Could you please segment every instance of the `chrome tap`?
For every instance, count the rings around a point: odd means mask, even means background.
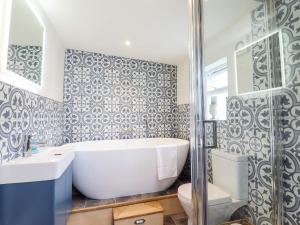
[[[128,128],[128,129],[124,131],[119,133],[120,139],[124,139],[123,138],[127,139],[129,137],[130,138],[132,136],[133,132],[133,128]]]
[[[0,145],[0,166],[3,165],[4,157],[3,149],[4,150],[6,146],[5,142],[4,144],[3,142],[1,147]],[[7,159],[9,162],[9,157]]]
[[[32,155],[31,148],[31,135],[25,135],[25,140],[23,144],[23,157],[30,157]]]

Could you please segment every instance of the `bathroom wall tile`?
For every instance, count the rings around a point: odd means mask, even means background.
[[[44,97],[42,97],[4,83],[0,82],[0,150],[5,162],[16,158],[22,156],[23,152],[23,148],[22,148],[26,134],[31,134],[38,141],[53,146],[62,144],[63,118],[63,104]]]
[[[65,115],[64,142],[67,143],[87,140],[120,139],[148,137],[174,137],[174,126],[176,129],[176,104],[177,66],[113,56],[108,56],[103,54],[67,49],[65,57],[65,64],[64,101]]]
[[[300,216],[300,206],[299,189],[300,183],[298,178],[300,170],[299,143],[299,127],[300,113],[299,115],[300,103],[299,91],[300,89],[300,71],[299,48],[300,30],[300,12],[299,1],[294,0],[290,1],[277,0],[276,3],[277,20],[278,26],[282,29],[284,44],[284,56],[286,80],[286,86],[280,104],[282,105],[280,127],[282,141],[283,155],[283,170],[282,179],[283,191],[284,223],[287,225],[295,225],[300,223],[299,214]]]
[[[217,121],[217,144],[218,148],[220,148],[226,150],[227,148],[228,136],[227,129],[228,125],[228,121],[226,120],[221,120]]]
[[[181,139],[189,140],[190,132],[190,105],[188,104],[181,104],[183,105],[178,105],[177,114],[177,135],[178,135],[177,137]]]
[[[174,137],[181,138],[179,139],[189,140],[190,138],[190,105],[188,104],[182,104],[178,106],[176,110],[176,124],[174,129],[176,133],[173,133]],[[185,164],[182,173],[181,171],[180,179],[183,181],[190,182],[191,180],[191,168],[190,153],[189,153]]]
[[[271,143],[270,139],[273,134],[270,127],[271,121],[270,113],[271,105],[270,98],[266,95],[256,95],[238,96],[240,97],[235,96],[227,98],[227,134],[222,134],[227,138],[226,151],[238,154],[248,155],[249,165],[248,185],[249,197],[249,203],[247,207],[243,207],[241,210],[246,210],[246,212],[238,212],[242,215],[247,215],[256,224],[269,224],[272,213],[272,188],[273,182],[272,177],[271,156]]]
[[[270,96],[257,95],[249,95],[241,97],[230,97],[227,101],[227,118],[228,122],[227,137],[227,151],[242,154],[247,154],[249,157],[249,205],[235,212],[248,217],[257,225],[266,224],[271,224],[273,210],[272,206],[273,202],[272,189],[273,182],[271,162],[271,148],[272,144],[276,147],[276,151],[280,151],[280,145],[273,144],[281,141],[279,135],[277,140],[271,136],[276,135],[276,130],[280,124],[278,116],[275,115],[274,112],[280,114],[282,110],[278,102],[282,101],[282,96]],[[264,68],[268,68],[268,65],[263,60],[266,56],[266,51],[267,47],[264,42],[259,42],[252,50],[252,55],[260,58],[260,60],[256,60],[253,65],[254,69],[254,81],[255,90],[260,90],[268,88],[269,82],[267,77],[268,73]],[[267,34],[267,22],[266,9],[267,5],[264,1],[261,6],[254,10],[252,14],[252,37],[254,40]],[[284,1],[276,1],[277,6],[282,5]],[[284,13],[290,13],[291,11],[284,10],[277,15]]]
[[[181,104],[183,105],[178,105],[177,112],[177,116],[176,118],[177,124],[176,134],[173,136],[182,139],[189,140],[190,138],[190,105],[188,104]],[[216,121],[217,129],[217,147],[226,149],[227,147],[227,121]],[[190,182],[191,180],[191,169],[190,152],[189,154],[186,163],[182,172],[179,178],[183,181]],[[211,182],[213,181],[212,172],[211,153],[211,149],[208,149],[208,158],[207,162],[208,170],[208,181]],[[207,142],[205,143],[211,145],[212,143],[212,136],[213,138],[211,122],[209,123],[205,130],[206,134],[206,137],[209,137]]]
[[[299,92],[300,69],[298,57],[299,52],[296,48],[300,34],[300,11],[299,2],[277,0],[275,3],[277,15],[276,21],[282,30],[284,42],[284,51],[286,78],[286,88],[282,89],[280,95],[272,96],[272,99],[267,96],[232,97],[228,99],[227,106],[228,108],[227,151],[249,155],[249,204],[236,212],[234,216],[238,214],[248,217],[256,224],[271,224],[271,218],[273,211],[272,206],[273,202],[272,193],[272,186],[273,182],[271,164],[271,147],[273,142],[274,147],[273,151],[282,152],[283,158],[283,166],[282,183],[284,191],[283,202],[284,224],[289,225],[294,225],[299,224],[299,187],[298,177],[300,161],[298,155],[298,151],[299,121],[300,117],[298,112],[300,103]],[[262,7],[255,11],[253,15],[260,15],[261,19],[257,18],[253,18],[253,33],[262,36],[267,32],[264,23],[259,23],[259,20],[263,21],[264,13],[259,13],[262,9]]]
[[[14,45],[10,45],[9,44],[8,49],[7,69],[18,74],[19,75],[37,84],[41,84],[42,59],[42,47],[40,46],[28,46]]]
[[[205,146],[210,147],[208,146],[213,146],[214,144],[214,128],[216,121],[206,121],[204,124],[204,133],[205,137],[204,142],[205,142]]]
[[[257,8],[252,11],[251,16],[251,23],[252,36],[254,40],[258,40],[260,38],[264,37],[267,32],[268,26],[268,21],[266,18],[267,7],[268,7],[265,1],[263,0],[261,0],[262,4],[260,4]]]

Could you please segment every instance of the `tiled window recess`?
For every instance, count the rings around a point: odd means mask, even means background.
[[[177,106],[176,102],[177,66],[105,55],[101,54],[68,49],[65,56],[64,99],[65,125],[64,130],[64,142],[68,143],[92,140],[117,139],[151,137],[172,137],[176,136],[176,112]]]
[[[39,142],[43,142],[49,145],[62,145],[63,117],[63,104],[47,98],[39,96],[4,83],[0,82],[0,151],[5,162],[15,158],[22,156],[24,137],[25,134],[32,134]]]
[[[41,79],[42,57],[42,47],[40,46],[27,46],[13,45],[9,45],[8,52],[7,69],[14,72],[23,77],[34,82],[34,83],[41,84]]]

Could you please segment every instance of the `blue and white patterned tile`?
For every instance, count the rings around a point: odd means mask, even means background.
[[[37,84],[41,84],[42,59],[42,47],[40,46],[27,46],[13,45],[9,45],[8,50],[7,69]]]
[[[300,99],[299,95],[300,87],[300,62],[299,57],[300,55],[298,46],[300,42],[300,6],[299,1],[295,0],[288,1],[276,0],[277,24],[281,28],[283,35],[283,43],[286,80],[286,87],[284,91],[281,103],[282,107],[281,114],[281,132],[283,152],[283,173],[282,180],[284,191],[284,223],[287,225],[295,225],[300,223],[300,207],[299,184],[299,179],[298,175],[300,172],[299,142],[298,138],[300,134],[300,125],[299,123],[300,115],[299,111],[300,107]]]
[[[95,53],[66,49],[65,68],[64,105],[66,114],[65,119],[66,128],[64,129],[67,142],[81,141],[80,134],[92,139],[97,136],[98,131],[102,133],[101,138],[110,139],[136,137],[172,137],[172,126],[176,116],[173,111],[176,106],[176,66],[106,55],[98,53]],[[76,126],[76,132],[80,127],[84,126],[85,130],[78,134],[73,131],[72,126]],[[68,124],[72,118],[74,123]],[[148,126],[144,132],[146,121]],[[72,141],[72,137],[77,137],[73,140]]]
[[[228,123],[233,123],[229,125],[228,134],[228,146],[229,150],[243,154],[249,154],[249,196],[250,201],[248,207],[244,207],[239,213],[251,218],[255,224],[271,224],[272,206],[272,188],[271,149],[271,123],[273,123],[273,128],[277,124],[280,135],[276,135],[277,148],[283,147],[283,166],[284,168],[282,181],[284,190],[284,224],[289,225],[299,224],[299,209],[300,204],[298,191],[299,183],[297,177],[299,170],[300,161],[298,155],[298,151],[299,121],[300,117],[298,106],[300,101],[299,94],[300,81],[299,53],[299,49],[297,49],[298,37],[300,37],[300,6],[298,0],[287,1],[275,0],[278,27],[282,28],[284,43],[284,51],[286,78],[286,87],[280,96],[273,97],[272,103],[268,97],[256,96],[253,98],[228,98]],[[255,38],[265,35],[267,31],[264,16],[266,12],[263,6],[252,14],[253,24],[253,33]],[[240,112],[243,107],[249,107],[255,119],[250,123],[248,128],[243,126],[248,123],[241,123]],[[270,114],[271,105],[274,112],[280,115],[272,122]],[[247,121],[252,121],[246,112]],[[265,83],[257,80],[257,84]]]
[[[10,85],[0,82],[1,93],[0,108],[0,140],[1,150],[4,160],[7,161],[19,157],[23,155],[23,151],[22,147],[24,142],[24,138],[26,134],[31,134],[36,139],[41,142],[45,142],[49,145],[62,145],[63,119],[63,104],[28,92],[14,87]]]

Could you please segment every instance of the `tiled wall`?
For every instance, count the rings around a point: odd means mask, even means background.
[[[178,105],[177,116],[177,120],[176,118],[178,128],[176,134],[177,132],[177,138],[188,140],[190,139],[190,105],[188,104],[181,104],[183,105]],[[226,128],[227,121],[216,121],[217,129],[217,137],[218,143],[217,143],[219,148],[226,148],[227,144],[227,126]],[[181,181],[191,182],[191,163],[190,154],[189,154],[186,162],[182,172],[180,176]],[[211,123],[209,123],[205,128],[205,136],[206,134],[205,142],[206,140],[206,145],[211,145],[213,136]],[[209,182],[213,182],[212,171],[211,155],[210,153],[211,149],[209,149],[208,152],[208,178]]]
[[[178,109],[176,121],[177,121],[177,128],[178,126],[177,133],[177,137],[181,139],[188,140],[189,140],[190,136],[190,105],[188,104],[181,104],[183,105],[178,105]]]
[[[283,161],[284,165],[283,178],[284,208],[285,225],[293,225],[300,224],[300,181],[299,177],[300,171],[300,137],[299,139],[300,131],[300,68],[300,5],[299,0],[293,0],[289,1],[277,0],[276,2],[277,20],[278,26],[282,29],[284,42],[284,49],[286,80],[286,87],[284,91],[284,96],[282,99],[281,104],[283,108],[281,125],[282,131],[282,143],[284,151],[284,157]]]
[[[41,84],[42,59],[42,47],[40,46],[27,46],[13,45],[9,45],[8,51],[7,68],[8,70],[12,71],[25,78],[34,82],[34,83]]]
[[[299,189],[300,183],[298,177],[300,170],[299,144],[300,97],[300,81],[300,57],[299,53],[300,27],[300,6],[299,1],[287,1],[277,0],[276,3],[277,20],[278,26],[283,31],[286,81],[286,86],[279,95],[271,99],[267,96],[259,95],[250,95],[242,97],[230,97],[227,101],[227,123],[219,128],[222,134],[221,143],[226,151],[249,155],[249,202],[248,206],[236,212],[251,217],[255,224],[270,224],[273,212],[272,203],[273,205],[272,187],[273,181],[271,163],[273,163],[271,156],[271,148],[276,152],[283,151],[283,165],[284,167],[282,179],[284,216],[284,224],[289,225],[295,225],[300,223],[300,206]],[[260,7],[253,15],[254,26],[253,27],[253,33],[263,36],[266,32],[266,27],[262,25],[264,14],[264,10]],[[271,125],[275,128],[271,130]],[[283,206],[279,202],[279,207]],[[254,28],[258,29],[256,33]],[[278,135],[278,131],[282,133]]]
[[[93,140],[152,137],[172,137],[176,136],[176,102],[177,66],[105,55],[101,54],[68,49],[65,56],[64,99],[64,113],[65,117],[64,138],[65,143]]]
[[[62,145],[63,117],[63,104],[31,93],[14,87],[10,85],[0,82],[0,150],[3,157],[4,161],[8,161],[22,155],[24,138],[25,134],[31,134],[40,142],[44,142],[50,145]]]
[[[190,138],[190,105],[188,104],[180,104],[182,105],[178,105],[176,121],[177,121],[177,128],[176,137],[182,139],[189,140]],[[191,181],[191,167],[190,162],[191,164],[190,158],[190,154],[189,154],[186,162],[182,172],[180,176],[180,178],[182,181],[189,182]]]
[[[264,96],[259,96],[230,97],[227,101],[227,127],[223,131],[227,141],[222,140],[225,147],[223,150],[249,156],[249,171],[248,180],[249,202],[248,207],[244,207],[240,212],[248,217],[250,217],[255,224],[266,224],[271,223],[272,210],[272,186],[273,182],[271,165],[272,161],[271,154],[271,136],[273,133],[271,130],[271,122],[270,99]]]
[[[271,187],[272,183],[271,156],[271,150],[270,135],[272,134],[270,128],[270,112],[269,108],[270,104],[268,99],[264,96],[255,95],[251,97],[247,96],[241,97],[231,97],[227,99],[227,120],[223,121],[216,121],[217,125],[217,130],[218,148],[222,149],[223,151],[249,155],[249,202],[248,206],[236,212],[234,216],[242,214],[242,217],[249,217],[257,224],[267,224],[271,222],[272,204],[272,192]],[[187,126],[189,119],[185,120],[179,118],[189,118],[189,105],[179,106],[179,117],[178,130],[184,134],[189,134],[189,126]],[[212,164],[210,150],[208,148],[208,178],[209,182],[213,182],[212,169]],[[190,179],[190,161],[188,160],[183,172],[183,180],[186,178]]]

